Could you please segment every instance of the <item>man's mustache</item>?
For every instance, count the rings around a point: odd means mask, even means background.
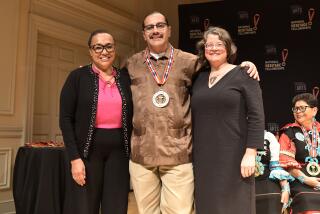
[[[152,33],[149,37],[149,38],[153,38],[155,36],[160,36],[162,39],[163,36],[164,35],[158,32],[156,32]]]

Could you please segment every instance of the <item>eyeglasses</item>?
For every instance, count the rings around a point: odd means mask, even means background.
[[[154,28],[155,27],[159,30],[164,30],[166,26],[167,28],[168,24],[164,22],[160,22],[158,23],[154,24],[156,25],[152,24],[144,26],[144,31],[149,32],[151,32]]]
[[[211,43],[205,44],[205,49],[209,50],[213,50],[214,48],[219,49],[226,47],[225,46],[225,44],[221,42],[222,43],[217,43],[215,44]]]
[[[111,51],[112,53],[115,49],[115,45],[110,43],[109,43],[105,45],[98,44],[94,45],[93,45],[90,47],[94,52],[98,54],[98,53],[102,53],[103,51],[104,50],[105,50],[110,53]]]
[[[311,108],[310,106],[298,106],[296,107],[292,107],[292,111],[293,113],[297,113],[299,111],[302,113],[306,111],[308,107]]]

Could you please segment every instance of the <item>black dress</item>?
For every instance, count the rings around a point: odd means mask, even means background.
[[[200,71],[193,84],[191,105],[192,109],[193,125],[193,150],[195,181],[195,205],[197,214],[255,214],[255,193],[254,176],[245,179],[241,177],[240,166],[246,148],[263,148],[264,124],[264,119],[263,106],[261,92],[258,81],[252,79],[240,67],[236,67],[230,71],[218,82],[211,88],[208,87],[209,70],[204,69]]]

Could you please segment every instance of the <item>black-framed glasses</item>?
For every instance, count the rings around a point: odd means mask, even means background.
[[[302,113],[306,111],[308,107],[311,108],[310,106],[295,106],[297,107],[292,107],[292,111],[293,113],[297,113],[298,111],[302,112]]]
[[[102,53],[103,51],[104,50],[105,50],[110,53],[111,51],[112,53],[115,49],[115,45],[111,43],[109,43],[105,45],[99,44],[92,45],[90,48],[96,53]]]
[[[166,26],[167,28],[168,24],[164,22],[157,22],[159,23],[154,24],[156,25],[152,24],[144,26],[144,31],[149,32],[151,32],[154,28],[155,27],[159,30],[164,30]]]

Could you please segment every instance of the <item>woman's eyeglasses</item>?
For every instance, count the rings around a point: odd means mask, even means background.
[[[204,45],[205,49],[208,50],[214,50],[216,48],[217,49],[221,49],[225,47],[225,44],[223,43],[218,43],[214,44],[212,43],[208,43]]]
[[[94,52],[98,54],[98,53],[102,53],[103,51],[104,50],[105,50],[110,53],[111,51],[112,53],[115,49],[115,45],[110,43],[109,44],[103,45],[99,44],[93,45],[90,47]]]
[[[310,106],[299,106],[295,107],[292,107],[292,111],[293,113],[297,113],[298,111],[302,112],[302,113],[306,111],[308,107],[311,108]]]

